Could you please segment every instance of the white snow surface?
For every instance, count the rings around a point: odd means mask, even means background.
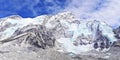
[[[48,28],[53,28],[56,23],[53,25],[50,23],[53,21],[59,20],[61,24],[68,27],[69,28],[65,31],[68,31],[68,33],[72,34],[73,36],[69,38],[60,37],[62,38],[55,40],[57,41],[62,44],[61,45],[63,48],[60,49],[63,50],[67,52],[71,52],[77,54],[81,53],[79,52],[84,52],[92,50],[93,49],[92,45],[94,44],[82,45],[74,46],[73,43],[73,41],[75,41],[77,37],[83,34],[84,34],[84,36],[92,35],[94,39],[96,31],[98,26],[99,26],[99,28],[102,32],[103,35],[109,38],[110,41],[113,42],[117,40],[114,36],[114,34],[111,27],[104,22],[95,20],[91,21],[83,21],[79,20],[80,22],[80,24],[74,23],[71,22],[75,20],[76,20],[70,12],[63,12],[65,13],[60,13],[56,15],[50,16],[45,15],[36,17],[34,18],[22,18],[17,20],[15,19],[8,18],[4,20],[0,21],[0,27],[2,27],[6,24],[10,23],[13,26],[8,27],[4,30],[1,32],[0,33],[0,40],[7,39],[5,38],[11,37],[16,30],[24,27],[25,26],[32,24],[43,24],[43,21],[48,20],[48,22],[44,25]],[[71,32],[73,32],[73,33],[69,33]],[[90,29],[92,28],[93,30]]]

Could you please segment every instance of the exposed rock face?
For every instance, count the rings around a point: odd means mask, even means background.
[[[120,27],[117,28],[113,30],[115,34],[115,37],[119,39],[120,39]]]
[[[115,43],[114,41],[113,47],[120,47],[120,26],[112,31],[114,32],[116,38],[118,39]]]
[[[23,45],[30,44],[32,46],[33,46],[45,49],[47,46],[52,47],[54,46],[55,41],[55,37],[54,37],[52,32],[50,32],[50,30],[45,28],[45,26],[39,25],[28,25],[22,28],[23,29],[16,30],[14,34],[12,34],[14,35],[9,38],[1,41],[0,42],[3,43],[4,43],[16,40],[18,40],[15,42],[21,45]]]

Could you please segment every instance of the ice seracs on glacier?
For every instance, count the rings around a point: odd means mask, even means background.
[[[73,16],[72,13],[68,12],[63,12],[65,13],[60,13],[56,15],[48,15],[50,16],[46,15],[40,16],[33,18],[20,18],[22,17],[16,18],[16,16],[12,17],[13,18],[9,17],[7,19],[3,18],[1,19],[0,24],[0,40],[3,40],[9,38],[14,34],[16,30],[21,29],[26,26],[29,25],[42,25],[46,27],[47,29],[51,29],[53,31],[52,33],[54,34],[56,41],[56,45],[55,45],[58,51],[63,52],[71,52],[77,54],[81,54],[79,53],[84,52],[96,49],[103,51],[105,49],[109,49],[110,45],[115,41],[117,40],[114,36],[113,29],[108,25],[104,22],[95,20],[91,21],[82,21],[74,18],[74,14]]]

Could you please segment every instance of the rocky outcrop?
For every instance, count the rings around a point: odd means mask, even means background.
[[[118,39],[120,39],[120,25],[119,27],[113,30],[115,34],[115,37]]]
[[[15,42],[20,45],[25,45],[29,44],[29,45],[41,48],[45,49],[48,45],[48,47],[53,47],[55,43],[55,37],[53,35],[52,31],[50,31],[50,30],[45,28],[45,26],[39,25],[29,25],[22,28],[23,29],[16,30],[14,34],[13,33],[13,37],[12,35],[11,37],[1,41],[0,40],[1,44],[13,41],[17,41]]]

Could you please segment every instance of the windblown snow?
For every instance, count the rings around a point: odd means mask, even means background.
[[[102,40],[101,39],[97,40],[98,34],[98,32],[101,32],[101,35],[108,38],[109,42],[107,43],[112,43],[117,40],[114,36],[113,30],[109,25],[102,21],[93,20],[91,21],[82,21],[78,19],[75,19],[73,15],[71,14],[73,13],[67,12],[63,12],[65,13],[60,13],[56,15],[51,15],[47,16],[47,15],[40,16],[33,18],[24,18],[17,16],[12,16],[4,18],[1,18],[0,25],[0,40],[3,40],[8,38],[12,36],[13,36],[14,33],[18,30],[28,25],[33,25],[37,24],[44,25],[46,28],[51,29],[56,29],[54,30],[58,32],[55,32],[56,40],[57,44],[56,45],[58,49],[58,51],[63,52],[69,52],[77,54],[95,49],[94,47],[94,43],[99,43],[99,41],[106,42]]]

